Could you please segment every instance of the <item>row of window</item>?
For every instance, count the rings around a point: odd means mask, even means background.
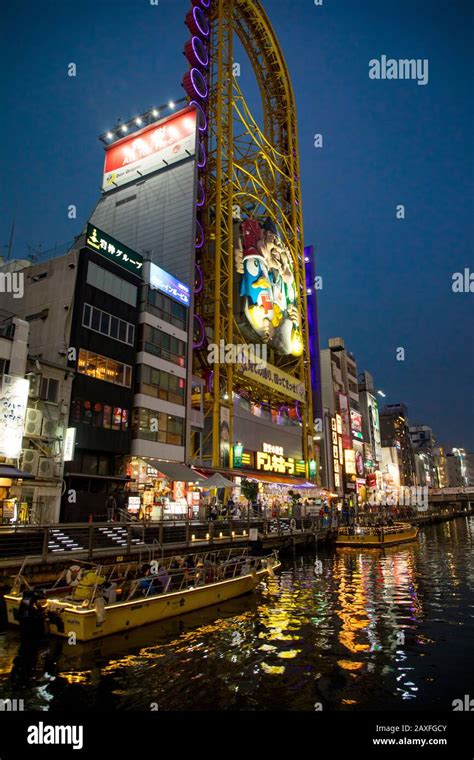
[[[146,324],[141,324],[139,330],[139,351],[145,351],[159,357],[183,367],[185,366],[186,348],[186,343],[158,329]]]
[[[121,386],[131,388],[132,369],[130,365],[123,364],[113,359],[99,355],[93,352],[80,349],[77,370],[80,373]]]
[[[138,438],[173,445],[184,446],[184,419],[171,416],[165,413],[155,411],[143,408],[137,408],[133,410],[133,416],[132,429],[134,438]]]
[[[162,370],[155,369],[146,365],[139,365],[137,369],[136,392],[148,395],[177,404],[184,404],[185,384],[185,380]]]
[[[93,402],[89,400],[75,399],[72,403],[72,419],[76,422],[90,425],[97,428],[102,428],[120,431],[128,430],[129,424],[129,410],[118,407],[114,407],[100,402]]]
[[[89,260],[87,272],[87,283],[96,288],[134,307],[137,305],[137,287],[126,280],[99,266],[93,262]]]
[[[135,333],[135,329],[134,325],[116,317],[86,303],[85,302],[83,314],[83,326],[94,331],[132,346],[134,345]]]
[[[154,314],[165,321],[174,325],[186,331],[187,318],[188,314],[186,307],[172,300],[160,292],[147,286],[147,305],[146,310]]]

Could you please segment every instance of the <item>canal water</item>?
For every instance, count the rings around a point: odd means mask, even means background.
[[[452,700],[474,695],[473,661],[474,621],[474,517],[466,517],[422,529],[418,542],[382,551],[324,548],[285,559],[281,570],[255,593],[199,612],[86,645],[71,646],[61,639],[35,650],[21,648],[16,630],[0,630],[0,698],[24,699],[26,709],[59,711],[88,710],[266,710],[361,710],[428,709],[452,711]]]

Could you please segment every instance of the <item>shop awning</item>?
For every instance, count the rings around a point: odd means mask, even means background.
[[[241,477],[262,482],[274,483],[278,484],[291,485],[296,487],[304,485],[307,481],[301,478],[297,478],[274,474],[249,471],[242,470],[238,473]]]
[[[303,478],[299,478],[271,473],[263,473],[259,471],[233,468],[235,469],[224,469],[225,476],[232,477],[239,476],[237,477],[253,480],[299,487],[308,487],[308,482]],[[200,473],[203,471],[207,473],[211,473],[206,484],[214,478],[214,475],[220,475],[222,478],[222,474],[201,466],[199,469]],[[314,489],[319,487],[315,484],[310,484]]]
[[[232,481],[226,478],[222,475],[216,471],[211,477],[206,480],[205,484],[205,488],[226,488],[231,487],[235,484]]]
[[[12,466],[8,466],[0,465],[0,478],[15,479],[34,479],[35,476]]]
[[[176,481],[192,483],[205,483],[207,479],[197,472],[189,467],[181,463],[172,462],[153,459],[146,459],[147,464],[148,464],[172,481]]]

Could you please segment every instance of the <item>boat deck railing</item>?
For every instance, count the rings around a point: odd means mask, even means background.
[[[388,525],[372,526],[356,526],[340,527],[338,530],[338,535],[343,535],[351,537],[358,537],[368,535],[378,536],[377,537],[396,534],[412,532],[414,527],[403,523],[399,523],[392,526]]]
[[[150,597],[171,592],[181,592],[195,587],[235,578],[269,566],[269,560],[278,558],[276,553],[262,557],[250,555],[247,547],[241,549],[231,548],[192,554],[186,556],[176,555],[147,563],[129,562],[103,566],[88,562],[77,560],[62,571],[51,587],[41,589],[45,598],[84,608],[91,608],[98,599],[105,599],[105,604],[116,603],[116,590],[121,601]],[[89,571],[93,571],[96,580],[95,584],[87,587],[91,590],[84,597],[74,595],[75,588],[81,585],[81,579]],[[23,590],[31,587],[22,569],[15,577],[11,593],[20,596]],[[107,590],[114,586],[114,599],[109,598]]]

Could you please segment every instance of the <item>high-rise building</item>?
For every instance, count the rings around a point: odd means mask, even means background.
[[[431,428],[425,425],[409,426],[409,432],[414,455],[416,481],[416,485],[421,486],[434,487],[436,483],[436,479],[434,459],[434,450],[436,441]]]
[[[435,488],[444,488],[448,486],[447,462],[444,448],[441,446],[435,446],[433,450],[433,461],[435,472]]]
[[[365,371],[359,377],[358,387],[360,408],[362,417],[362,428],[364,444],[364,460],[367,477],[367,485],[370,490],[379,489],[382,484],[381,480],[382,460],[382,449],[380,429],[379,407],[373,381],[373,377],[369,372]]]
[[[340,337],[329,339],[328,348],[321,351],[321,377],[323,406],[326,414],[325,443],[327,452],[326,459],[326,468],[327,486],[342,494],[351,497],[366,487],[363,424],[359,398],[356,361],[353,355],[346,350],[344,340]]]
[[[409,430],[407,405],[403,404],[397,404],[385,405],[380,415],[381,435],[382,447],[392,449],[396,454],[396,461],[399,472],[400,486],[409,486],[416,485],[415,480],[415,466],[413,450]],[[393,451],[390,456],[390,462],[395,465]]]
[[[446,460],[448,487],[465,487],[474,485],[474,453],[467,452],[464,448],[453,447],[452,451],[446,454]]]

